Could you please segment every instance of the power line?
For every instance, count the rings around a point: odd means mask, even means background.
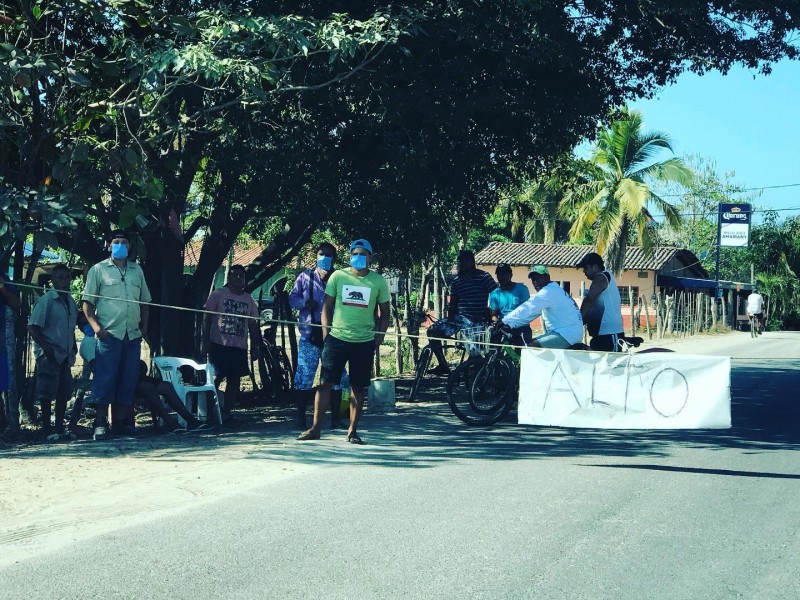
[[[751,191],[758,191],[772,189],[790,188],[795,187],[800,187],[800,183],[792,183],[788,184],[784,184],[768,186],[764,186],[748,188],[742,188],[730,193],[734,194]],[[682,197],[690,194],[687,193],[676,193],[674,194],[663,194],[663,196],[668,197]]]

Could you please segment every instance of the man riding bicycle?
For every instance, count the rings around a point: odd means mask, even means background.
[[[749,318],[755,317],[757,322],[757,329],[759,334],[763,333],[764,325],[764,319],[763,308],[764,300],[763,296],[759,294],[758,290],[754,289],[747,299],[747,304],[746,311]]]
[[[457,275],[451,285],[450,301],[447,318],[436,322],[428,330],[428,338],[451,338],[459,331],[475,323],[485,323],[488,319],[488,295],[498,286],[490,274],[476,268],[474,253],[468,250],[462,250],[457,257]],[[429,345],[438,362],[437,367],[427,372],[436,375],[449,375],[450,369],[443,353],[442,342],[438,339],[430,339]]]
[[[528,275],[537,293],[506,316],[501,319],[502,324],[513,329],[529,323],[538,317],[542,317],[545,333],[533,339],[527,346],[558,349],[566,349],[582,340],[584,327],[580,311],[573,298],[556,283],[551,281],[548,269],[543,265],[533,265]]]

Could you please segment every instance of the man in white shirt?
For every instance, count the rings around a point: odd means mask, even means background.
[[[537,293],[531,298],[502,318],[501,322],[512,328],[517,328],[527,324],[541,315],[545,330],[544,334],[533,339],[529,346],[558,349],[566,349],[582,340],[584,327],[580,311],[573,298],[556,283],[551,281],[548,269],[543,265],[533,265],[528,275]]]
[[[756,317],[758,325],[758,332],[760,335],[763,331],[764,325],[763,307],[764,301],[763,297],[758,293],[757,289],[754,289],[747,299],[747,304],[746,311],[749,317]]]

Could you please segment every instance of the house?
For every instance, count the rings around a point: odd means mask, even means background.
[[[642,247],[628,246],[626,253],[623,272],[616,278],[624,308],[623,317],[626,328],[630,327],[631,315],[635,313],[635,307],[643,301],[648,307],[652,325],[654,325],[656,298],[661,294],[675,298],[678,303],[688,304],[694,300],[698,294],[713,297],[717,284],[703,267],[698,257],[689,250],[673,247],[657,247],[647,256]],[[512,267],[514,281],[525,283],[533,294],[533,288],[527,276],[530,266],[534,264],[548,265],[551,277],[580,304],[590,283],[576,266],[587,253],[594,251],[594,247],[583,245],[560,245],[492,242],[476,254],[476,266],[493,274],[497,264],[504,262]],[[737,319],[746,318],[744,311],[745,299],[753,285],[733,282],[720,281],[719,286],[723,300],[727,305],[730,325],[737,326]],[[646,314],[640,314],[640,325],[645,324]]]

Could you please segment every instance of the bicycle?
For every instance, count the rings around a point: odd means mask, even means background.
[[[283,347],[278,345],[276,340],[277,332],[277,324],[273,323],[263,329],[259,356],[257,363],[262,389],[267,395],[276,398],[291,390],[293,385],[294,372],[288,357]]]
[[[485,330],[485,326],[481,324],[475,324],[462,317],[463,320],[454,325],[455,330],[452,334],[457,336],[456,341],[456,346],[460,351],[458,365],[463,364],[467,352],[476,353],[474,346],[476,337],[482,335]],[[422,380],[428,372],[432,358],[432,350],[429,343],[421,351],[415,369],[415,375],[406,402],[414,402]],[[428,318],[435,322],[439,322],[426,313],[421,313],[423,317]]]
[[[455,415],[466,424],[474,426],[488,426],[504,418],[511,408],[517,387],[518,375],[517,365],[520,360],[519,349],[509,344],[512,336],[510,332],[495,328],[488,328],[489,339],[493,344],[485,354],[472,356],[453,371],[448,379],[447,388],[448,404]]]
[[[452,373],[448,383],[448,404],[455,415],[466,424],[476,426],[489,426],[503,419],[513,407],[517,397],[521,348],[510,344],[512,332],[497,328],[490,328],[489,339],[494,344],[484,355],[471,358]],[[621,336],[619,341],[622,352],[630,352],[644,341],[642,337],[631,337]],[[590,350],[585,344],[579,343],[570,347],[571,350]]]
[[[755,314],[751,314],[753,315],[748,315],[750,327],[750,332],[752,339],[763,333],[759,317]]]

